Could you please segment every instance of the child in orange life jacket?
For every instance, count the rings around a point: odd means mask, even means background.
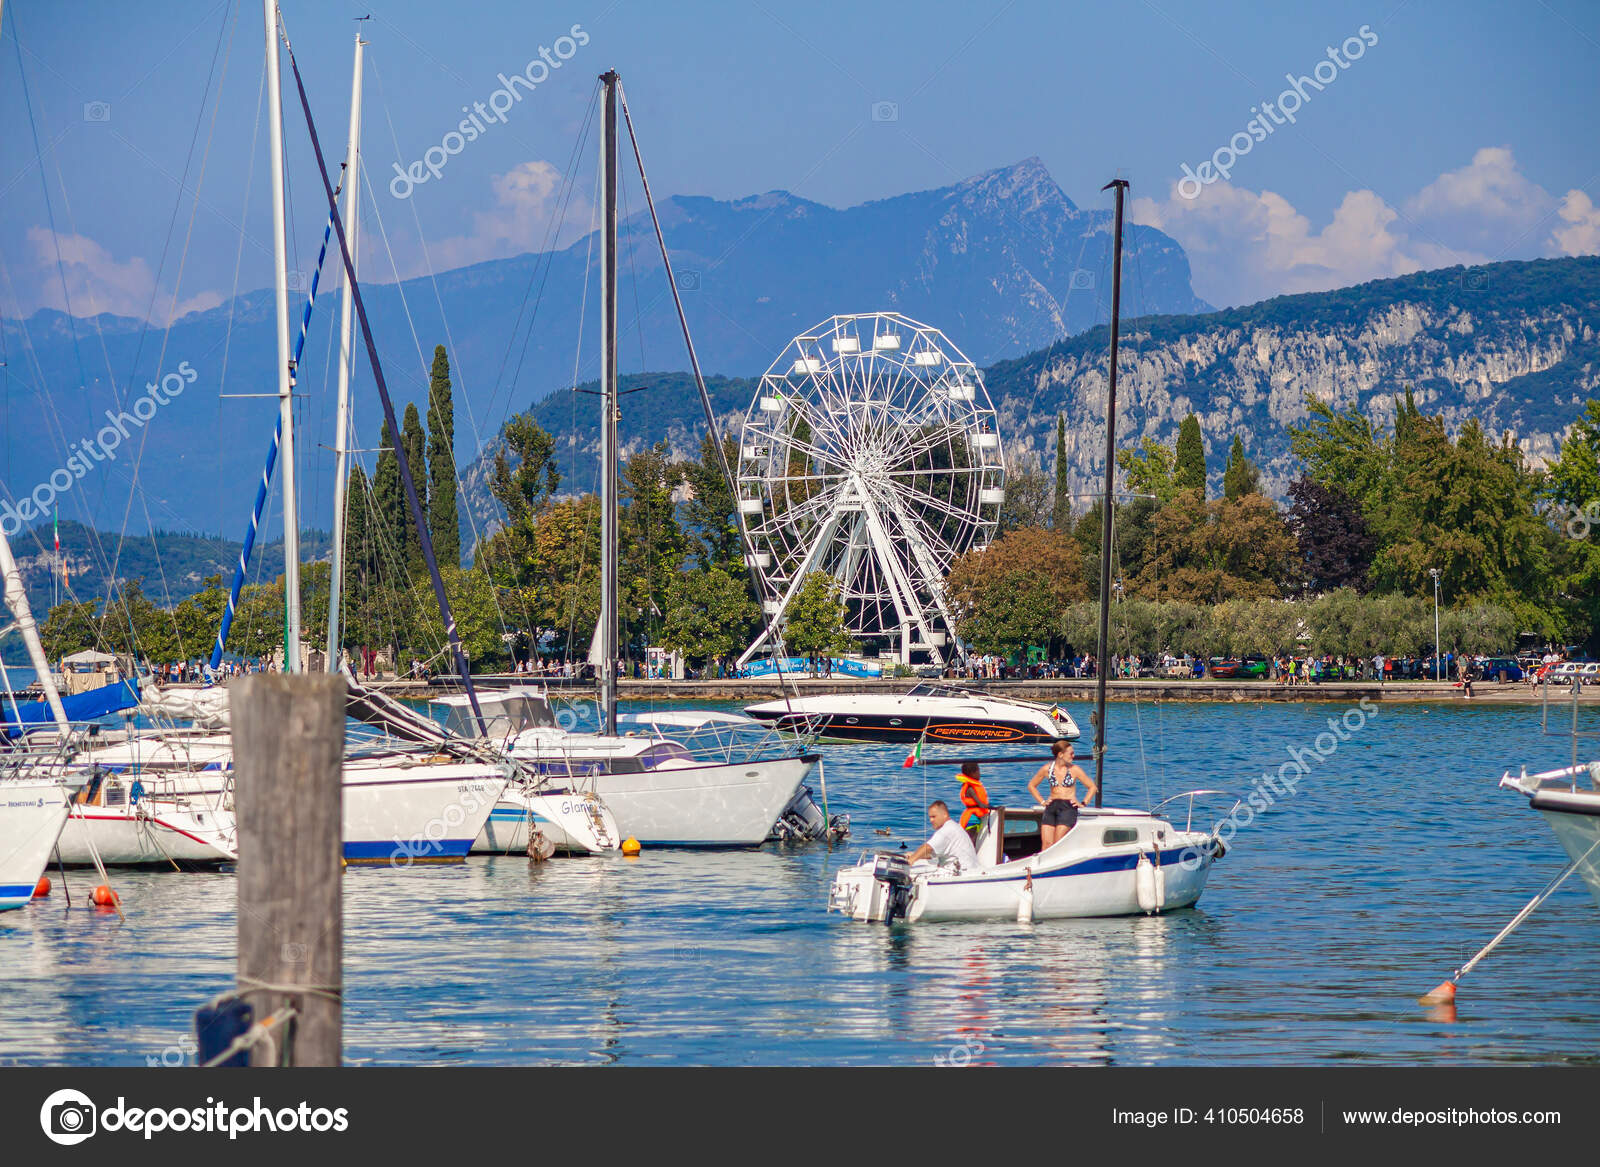
[[[960,787],[960,800],[964,808],[960,820],[960,826],[976,836],[981,828],[984,818],[991,812],[987,792],[979,777],[979,763],[969,760],[963,763],[959,775]]]

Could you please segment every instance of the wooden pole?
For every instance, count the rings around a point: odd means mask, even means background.
[[[237,875],[238,921],[238,983],[261,1023],[291,1005],[297,1016],[271,1030],[282,1063],[295,1066],[339,1066],[342,1058],[342,779],[346,684],[339,674],[251,674],[229,687],[239,848]],[[251,1065],[271,1065],[272,1046],[262,1041],[251,1048]],[[278,986],[306,986],[306,991],[284,991]]]

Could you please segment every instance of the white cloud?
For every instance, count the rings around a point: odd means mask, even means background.
[[[1568,225],[1554,228],[1551,239],[1562,255],[1600,254],[1600,210],[1583,191],[1575,189],[1567,193],[1558,210],[1558,218]]]
[[[1528,258],[1540,254],[1541,224],[1554,211],[1556,199],[1520,172],[1509,147],[1489,147],[1478,150],[1468,166],[1442,174],[1405,203],[1405,216],[1435,238],[1446,240],[1453,247],[1500,258]]]
[[[159,327],[187,312],[207,310],[223,302],[222,294],[206,290],[174,305],[171,289],[158,289],[147,260],[137,256],[120,262],[95,240],[83,235],[52,234],[47,228],[36,226],[26,232],[35,301],[18,305],[19,310],[27,314],[45,307],[67,312],[70,297],[70,310],[82,318],[105,313],[150,320]],[[62,273],[56,272],[58,251]]]
[[[564,177],[558,168],[545,160],[527,161],[491,181],[495,205],[490,210],[474,212],[471,232],[426,243],[427,255],[435,272],[562,245],[589,229],[589,204],[575,195],[568,205],[558,238],[551,239],[552,225],[559,214]]]
[[[1320,291],[1424,269],[1546,255],[1600,253],[1600,211],[1583,191],[1572,190],[1560,201],[1520,173],[1510,149],[1497,147],[1478,150],[1468,166],[1441,175],[1396,210],[1372,190],[1347,191],[1328,223],[1318,229],[1281,195],[1218,182],[1201,188],[1195,199],[1181,197],[1174,182],[1165,200],[1137,199],[1131,205],[1133,220],[1166,231],[1188,251],[1196,294],[1220,306],[1250,303],[1279,294]]]

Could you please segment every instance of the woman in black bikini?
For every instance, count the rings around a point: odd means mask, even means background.
[[[1097,791],[1094,782],[1074,761],[1075,753],[1072,742],[1058,741],[1052,745],[1053,760],[1037,772],[1028,784],[1029,794],[1045,804],[1041,823],[1041,850],[1047,849],[1067,834],[1077,822],[1080,801],[1075,797],[1077,783],[1082,783],[1085,788],[1084,802],[1092,799]],[[1050,781],[1050,796],[1046,800],[1037,787],[1048,777]]]

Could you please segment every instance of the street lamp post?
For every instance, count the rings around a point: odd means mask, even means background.
[[[1440,678],[1440,647],[1439,594],[1441,571],[1436,568],[1430,568],[1429,573],[1432,578],[1434,587],[1435,629],[1435,647],[1434,658],[1436,683]]]

